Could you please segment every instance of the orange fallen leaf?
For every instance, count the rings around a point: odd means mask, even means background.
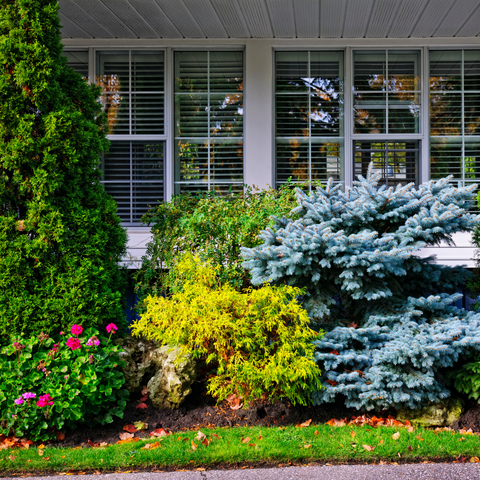
[[[379,441],[379,445],[384,444],[384,439],[382,439]]]
[[[124,444],[134,442],[136,442],[140,440],[139,438],[126,438],[126,439],[118,441],[117,444]]]
[[[148,407],[148,405],[142,402],[143,403],[139,403],[136,407],[138,409],[147,409]]]
[[[120,440],[124,440],[135,437],[133,433],[129,433],[125,432],[120,434],[119,435]]]
[[[132,433],[136,432],[137,430],[135,426],[130,424],[131,425],[125,425],[123,428],[124,431]]]
[[[375,447],[368,445],[365,444],[361,446],[363,447],[363,448],[368,451],[374,451],[375,449]]]
[[[304,449],[311,449],[312,447],[312,445],[310,444],[305,444],[304,447]]]
[[[44,457],[43,460],[46,461],[50,460],[51,457],[50,456],[48,457]]]
[[[9,455],[8,459],[9,458],[12,462],[13,461],[16,459],[16,456],[12,455]]]
[[[471,457],[469,461],[471,463],[480,463],[480,461],[479,457],[473,456],[475,457]]]
[[[249,443],[248,446],[250,447],[254,447],[257,445],[253,443]]]
[[[397,432],[393,434],[392,437],[393,440],[398,440],[400,436],[400,434],[401,433]]]
[[[166,431],[162,428],[158,428],[150,433],[150,436],[161,437],[166,436],[168,435]]]
[[[44,452],[44,450],[40,448],[38,450],[38,455],[43,456]]]
[[[141,449],[151,449],[149,450],[155,449],[161,446],[161,443],[157,441],[157,442],[152,443],[148,443]]]
[[[325,423],[333,427],[342,427],[346,425],[346,420],[347,420],[346,418],[343,420],[331,419]]]
[[[314,433],[315,436],[319,435],[320,431],[319,433],[316,429]]]
[[[222,438],[218,435],[214,433],[213,432],[212,437],[213,437],[217,439],[218,439]]]
[[[301,427],[302,428],[310,426],[310,425],[312,421],[312,419],[308,419],[308,420],[302,423],[298,424],[297,423],[297,427]]]
[[[351,430],[350,434],[353,439],[356,435],[356,432],[352,431]]]
[[[100,444],[94,442],[89,439],[88,438],[87,444],[93,448],[100,446]]]
[[[249,443],[250,441],[250,437],[245,437],[247,438],[242,438],[241,441],[241,443]]]
[[[191,448],[194,452],[197,448],[197,445],[195,444],[193,440],[191,442]]]
[[[414,432],[415,428],[412,426],[408,426],[407,429],[408,432],[410,433]]]
[[[421,434],[420,434],[417,436],[416,437],[419,441],[423,441],[424,440],[421,436]]]
[[[260,441],[264,438],[260,435],[258,438],[259,441],[260,439]]]
[[[63,441],[65,438],[65,434],[62,432],[56,432],[56,435],[57,441]]]

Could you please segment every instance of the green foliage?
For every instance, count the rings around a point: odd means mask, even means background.
[[[216,274],[221,270],[186,253],[172,269],[171,275],[179,277],[182,287],[169,297],[149,296],[145,299],[145,311],[133,326],[133,334],[181,348],[184,353],[204,358],[207,364],[212,363],[217,364],[217,373],[209,379],[208,392],[219,400],[223,400],[232,395],[242,397],[246,403],[260,397],[272,399],[286,398],[293,403],[306,404],[310,393],[320,388],[320,372],[313,359],[314,347],[311,341],[322,335],[310,329],[308,315],[296,299],[303,293],[300,289],[288,286],[274,287],[267,285],[255,290],[250,288],[243,292],[236,291],[229,283],[222,284]]]
[[[461,368],[452,372],[450,376],[454,381],[454,387],[461,393],[468,395],[469,398],[479,401],[480,395],[480,363],[478,354],[477,352],[471,360],[476,360],[463,364]]]
[[[109,146],[105,136],[105,116],[98,101],[99,90],[83,81],[81,77],[66,65],[62,53],[57,0],[14,1],[0,0],[0,159],[0,336],[18,335],[65,330],[74,322],[99,327],[112,321],[121,324],[123,315],[122,295],[124,282],[123,273],[118,264],[125,252],[126,234],[119,224],[115,203],[100,184],[99,157]]]
[[[218,276],[222,284],[227,282],[238,289],[249,285],[249,276],[241,265],[240,252],[241,246],[253,247],[259,244],[257,236],[262,229],[273,223],[272,216],[281,217],[289,213],[296,204],[293,186],[288,184],[276,190],[270,189],[256,192],[247,186],[243,195],[233,194],[222,197],[214,192],[182,195],[176,197],[170,202],[162,204],[145,216],[143,221],[152,225],[152,240],[147,246],[147,253],[143,260],[142,269],[138,272],[136,289],[141,299],[150,294],[155,295],[165,293],[172,286],[166,273],[172,267],[179,252],[191,252],[212,263],[215,267],[219,267]]]
[[[477,256],[476,258],[477,268],[473,270],[474,275],[470,279],[467,285],[470,290],[475,293],[479,296],[474,304],[474,308],[476,311],[480,311],[480,301],[479,303],[480,295],[480,258]],[[472,242],[478,250],[480,247],[480,227],[478,227],[473,231],[472,238]],[[476,197],[477,207],[480,211],[480,191]]]
[[[44,333],[25,339],[13,336],[9,345],[3,348],[0,355],[0,416],[3,420],[0,424],[0,434],[7,435],[13,433],[18,437],[26,436],[34,441],[55,438],[56,431],[74,428],[81,423],[102,424],[113,422],[113,415],[122,418],[128,391],[122,388],[125,378],[117,368],[125,362],[119,358],[120,347],[115,346],[93,329],[87,329],[83,335],[61,335],[55,340]],[[41,407],[37,405],[39,397],[49,394],[54,404]],[[70,338],[79,339],[81,347],[72,350],[67,344]],[[27,400],[21,395],[28,392],[35,393],[35,398]],[[88,346],[87,342],[91,339],[98,339],[99,345]],[[23,403],[16,405],[15,399],[23,398]]]

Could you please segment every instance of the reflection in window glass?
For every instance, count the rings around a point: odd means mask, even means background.
[[[275,179],[277,186],[289,180],[298,183],[320,181],[324,182],[332,176],[336,181],[343,181],[343,52],[277,52],[275,64],[276,165]]]
[[[243,191],[243,52],[176,52],[175,57],[175,193],[215,190],[219,192]]]
[[[354,133],[361,134],[389,134],[420,133],[420,108],[421,102],[420,53],[416,51],[405,51],[389,50],[387,51],[354,51],[353,97],[354,109]]]
[[[84,79],[88,79],[89,70],[88,59],[88,51],[64,51],[63,55],[67,60],[67,64],[83,77]]]
[[[430,176],[434,179],[452,175],[459,186],[471,183],[478,183],[480,176],[480,50],[445,50],[445,51],[430,51]]]
[[[418,141],[402,141],[388,142],[356,141],[354,144],[355,166],[355,175],[361,175],[366,177],[370,163],[373,162],[374,172],[381,172],[381,179],[380,184],[389,187],[394,187],[398,185],[404,185],[411,182],[418,184],[418,162],[419,154]]]

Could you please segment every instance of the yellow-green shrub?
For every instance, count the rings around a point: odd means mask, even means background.
[[[181,348],[185,353],[204,358],[207,363],[217,362],[217,374],[209,379],[208,392],[221,401],[233,394],[242,397],[246,403],[257,398],[280,399],[285,398],[294,403],[307,404],[310,398],[310,393],[321,388],[320,371],[314,360],[314,348],[311,342],[321,335],[310,328],[307,313],[296,299],[303,291],[294,287],[265,285],[258,289],[249,289],[243,292],[236,291],[231,285],[218,283],[215,268],[208,264],[202,264],[198,258],[185,254],[170,273],[183,281],[182,287],[178,289],[169,297],[148,296],[145,301],[145,312],[133,326],[133,334]]]

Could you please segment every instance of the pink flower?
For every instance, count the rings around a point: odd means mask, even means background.
[[[31,392],[26,392],[22,394],[22,397],[27,400],[30,399],[35,398],[36,396],[36,394]]]
[[[40,396],[38,401],[36,403],[38,407],[42,408],[49,405],[53,405],[53,400],[49,394],[45,394],[47,395]]]
[[[71,337],[67,340],[66,345],[73,350],[75,350],[81,348],[81,344],[79,339],[77,338]]]
[[[61,331],[60,330],[59,335],[64,335],[64,333],[65,332]]]
[[[14,403],[18,405],[22,404],[24,403],[24,399],[22,397],[18,397],[20,398],[14,400]]]
[[[96,336],[92,336],[88,341],[86,345],[89,346],[97,346],[101,343],[100,342]]]
[[[73,324],[73,326],[71,328],[71,333],[74,335],[80,335],[83,331],[83,327],[79,325],[75,324]]]
[[[118,330],[117,326],[115,324],[111,323],[106,327],[107,334],[108,333],[114,332],[113,333]]]

